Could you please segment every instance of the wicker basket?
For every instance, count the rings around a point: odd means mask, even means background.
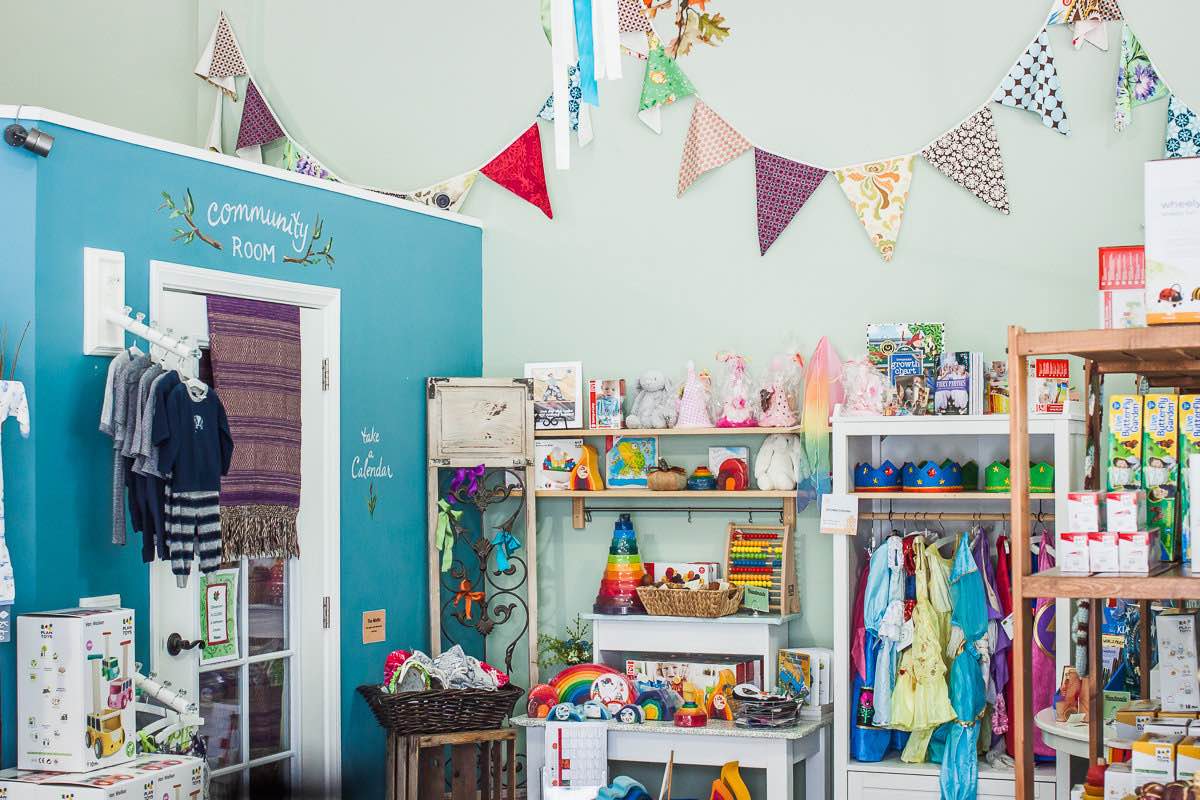
[[[395,693],[386,693],[379,685],[361,685],[357,690],[366,700],[381,727],[395,734],[408,735],[492,729],[500,727],[524,692],[523,688],[510,684],[497,690],[470,689],[436,690]]]
[[[636,593],[650,615],[710,618],[722,617],[736,613],[741,605],[744,591],[742,587],[720,590],[663,589],[655,587],[638,587]]]

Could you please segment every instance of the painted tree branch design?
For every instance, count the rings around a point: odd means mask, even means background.
[[[195,206],[189,187],[185,191],[183,207],[178,207],[169,193],[165,191],[161,192],[164,201],[156,210],[170,209],[169,219],[181,218],[188,228],[176,227],[172,241],[181,241],[187,245],[198,239],[218,250],[223,250],[222,243],[206,235],[194,222]]]
[[[306,252],[303,257],[284,257],[282,262],[310,265],[320,264],[322,260],[332,269],[335,259],[331,252],[333,240],[332,235],[326,240],[322,249],[318,251],[315,249],[318,241],[322,239],[323,229],[323,221],[318,214],[313,225],[313,232],[308,244]]]

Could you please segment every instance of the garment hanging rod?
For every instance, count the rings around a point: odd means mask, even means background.
[[[145,314],[140,312],[136,314],[136,319],[129,316],[132,311],[131,306],[126,306],[121,310],[110,310],[105,312],[105,318],[110,322],[149,342],[182,358],[200,357],[199,349],[180,339],[162,332],[144,323]]]
[[[1010,513],[980,512],[975,513],[963,512],[953,512],[949,513],[935,512],[865,512],[858,515],[861,520],[876,521],[974,521],[986,522],[1009,521],[1011,517]],[[1039,521],[1054,521],[1054,513],[1043,513],[1031,512],[1030,516]]]
[[[650,513],[687,513],[689,523],[694,513],[718,513],[726,515],[746,513],[752,523],[754,514],[766,514],[773,515],[779,518],[782,525],[784,514],[783,509],[778,507],[739,507],[733,506],[725,507],[688,506],[652,508],[642,507],[600,506],[596,507],[585,505],[583,511],[586,522],[591,522],[592,512],[641,514]]]

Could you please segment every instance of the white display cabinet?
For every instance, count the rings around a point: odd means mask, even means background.
[[[858,762],[850,758],[850,725],[852,682],[850,678],[850,622],[858,574],[867,545],[882,538],[887,527],[915,529],[913,522],[861,519],[856,537],[838,536],[834,546],[834,635],[835,663],[844,673],[835,681],[833,789],[836,800],[879,797],[889,800],[935,800],[939,795],[939,764],[907,764],[894,757],[876,763]],[[1008,458],[1009,415],[874,417],[846,417],[837,409],[834,414],[832,448],[833,492],[854,493],[853,468],[862,461],[875,466],[887,459],[898,467],[907,461],[975,461],[982,477],[987,464]],[[1055,493],[1033,496],[1032,513],[1045,513],[1044,524],[1053,532],[1052,515],[1065,520],[1067,490],[1082,488],[1085,425],[1079,412],[1060,415],[1030,415],[1031,457],[1034,462],[1047,461],[1055,466]],[[859,510],[876,514],[926,512],[930,518],[921,525],[944,527],[949,532],[972,523],[961,519],[939,521],[937,516],[1007,515],[1011,498],[1008,493],[965,492],[939,495],[863,494]],[[1056,766],[1038,767],[1035,778],[1039,800],[1065,800],[1069,797],[1070,773],[1069,757],[1063,756]],[[981,761],[979,797],[1013,797],[1014,772],[993,769]],[[1069,601],[1059,601],[1056,610],[1056,648],[1059,671],[1070,659]],[[1008,527],[1004,520],[986,522],[1000,532]]]

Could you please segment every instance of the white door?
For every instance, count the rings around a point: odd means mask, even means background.
[[[337,688],[340,677],[336,602],[339,529],[337,521],[337,403],[326,355],[336,351],[337,292],[154,262],[151,279],[151,319],[202,346],[207,346],[206,292],[300,305],[302,369],[301,505],[298,519],[301,559],[255,558],[221,565],[232,577],[235,616],[224,625],[236,653],[202,665],[199,647],[171,654],[167,646],[172,633],[189,642],[202,639],[200,577],[194,566],[186,588],[179,588],[167,562],[155,562],[151,569],[152,672],[197,701],[208,746],[212,798],[283,797],[302,786],[305,796],[335,796],[340,785],[340,725]],[[313,293],[333,300],[316,307],[301,304],[321,302]]]

